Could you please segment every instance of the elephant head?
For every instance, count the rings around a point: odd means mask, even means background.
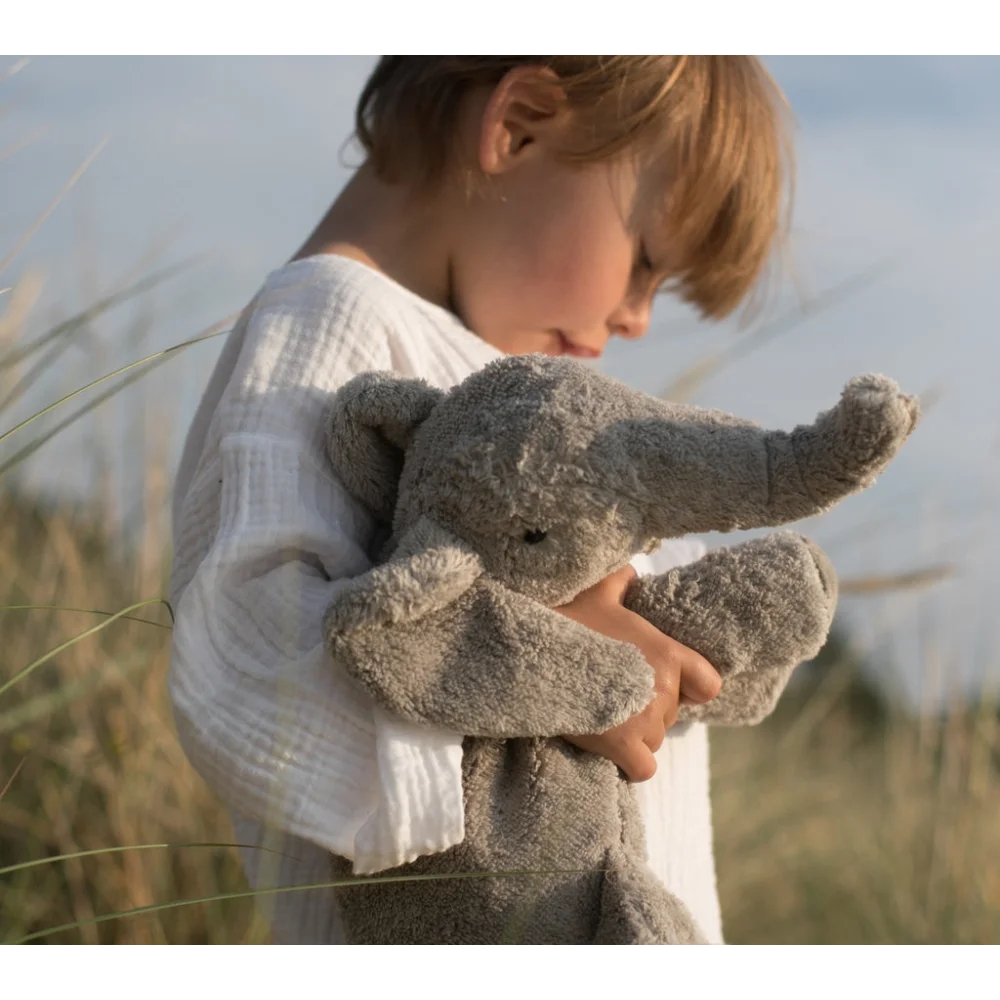
[[[918,403],[887,378],[871,374],[850,381],[836,406],[790,432],[770,431],[722,412],[663,402],[577,361],[535,354],[499,358],[446,393],[420,381],[377,372],[357,376],[337,394],[329,428],[330,458],[346,486],[391,526],[397,543],[422,520],[436,525],[436,539],[451,538],[463,561],[478,560],[480,570],[506,587],[551,607],[561,604],[665,539],[689,533],[772,527],[815,515],[873,482],[911,432],[918,418]]]

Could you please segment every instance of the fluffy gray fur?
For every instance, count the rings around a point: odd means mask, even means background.
[[[329,426],[330,458],[346,487],[388,525],[377,566],[339,591],[324,622],[332,656],[383,708],[407,720],[462,732],[466,837],[460,845],[381,875],[556,871],[560,874],[445,879],[353,886],[338,895],[348,940],[358,943],[496,943],[511,934],[527,943],[700,943],[705,938],[683,903],[665,889],[646,865],[641,819],[632,788],[613,763],[566,743],[560,735],[602,732],[639,712],[652,696],[653,672],[636,646],[607,638],[552,610],[666,539],[691,533],[777,526],[817,514],[872,483],[910,434],[919,406],[887,378],[871,375],[851,380],[837,405],[791,433],[770,431],[724,413],[663,402],[573,360],[531,355],[500,358],[447,392],[383,372],[360,374],[337,393]],[[804,537],[786,531],[711,552],[695,563],[659,576],[636,578],[625,605],[708,659],[723,675],[722,693],[708,705],[681,708],[680,719],[732,725],[757,723],[772,710],[796,665],[816,655],[826,638],[836,603],[836,574],[822,550]],[[350,862],[333,857],[333,875],[350,877]]]

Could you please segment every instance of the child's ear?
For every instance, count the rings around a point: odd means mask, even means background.
[[[336,394],[328,424],[328,453],[335,471],[352,495],[374,511],[381,520],[391,523],[396,505],[397,490],[405,453],[416,431],[446,393],[421,379],[401,378],[386,372],[364,372],[345,384]]]
[[[541,65],[528,65],[515,68],[506,74],[490,95],[481,118],[478,156],[480,169],[488,176],[502,174],[518,163],[527,155],[532,155],[539,143],[544,144],[557,134],[569,113],[564,90],[555,72]]]

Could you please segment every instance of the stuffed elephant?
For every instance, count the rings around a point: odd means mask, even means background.
[[[849,382],[838,405],[791,432],[769,431],[725,413],[659,401],[577,361],[535,354],[499,358],[446,393],[421,381],[373,371],[352,379],[335,396],[328,432],[330,457],[344,485],[387,526],[377,565],[339,590],[324,619],[330,654],[381,707],[403,719],[463,734],[464,842],[379,875],[539,872],[354,885],[337,896],[347,938],[354,943],[497,943],[513,932],[524,943],[701,943],[705,938],[685,905],[665,889],[645,863],[644,835],[634,789],[612,762],[572,746],[561,735],[602,733],[640,711],[653,695],[653,672],[636,646],[606,637],[553,610],[663,540],[687,534],[777,526],[815,515],[872,483],[908,437],[918,418],[918,404],[887,378],[870,374]],[[802,536],[784,531],[713,551],[687,567],[634,580],[624,603],[668,635],[702,653],[723,676],[722,692],[709,704],[681,707],[680,719],[723,724],[755,724],[772,710],[794,667],[817,654],[827,635],[836,602],[836,576],[823,551]],[[332,857],[333,876],[351,877],[350,862]]]

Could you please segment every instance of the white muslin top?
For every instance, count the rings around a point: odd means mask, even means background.
[[[192,764],[227,805],[253,887],[328,882],[327,852],[350,858],[359,874],[378,871],[451,846],[462,839],[461,734],[410,725],[381,712],[330,658],[321,639],[323,615],[338,587],[371,567],[365,550],[375,526],[371,514],[345,492],[324,455],[325,420],[332,392],[365,370],[389,370],[448,389],[501,354],[453,316],[360,262],[328,254],[295,261],[273,272],[229,335],[190,428],[175,481],[173,505],[174,554],[169,594],[176,614],[168,684],[179,738]],[[655,778],[636,786],[646,826],[650,864],[666,885],[686,902],[710,939],[722,943],[712,846],[707,735],[702,725],[673,728],[658,753]],[[307,890],[262,897],[277,942],[330,943],[340,940],[335,900],[329,891]],[[660,571],[700,556],[701,543],[685,539],[633,560],[638,572]]]

